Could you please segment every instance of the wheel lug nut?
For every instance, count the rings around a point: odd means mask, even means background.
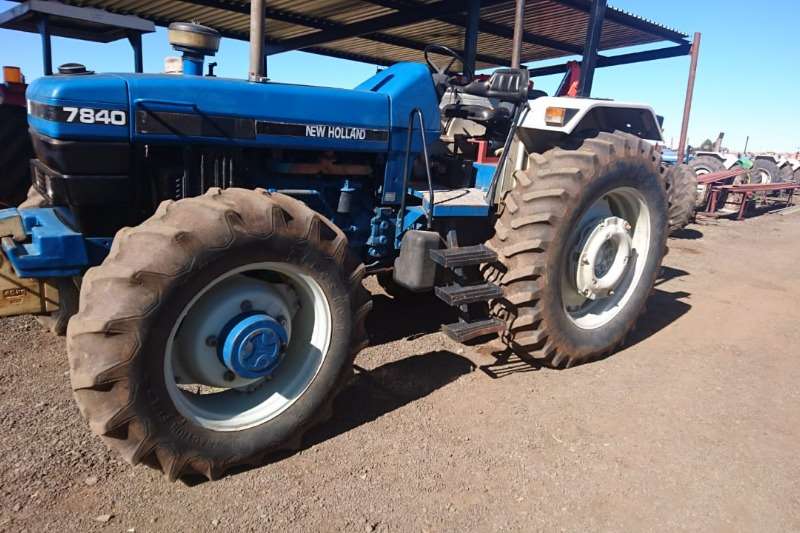
[[[252,310],[253,306],[252,307],[252,302],[248,300],[245,300],[241,302],[240,307],[242,311],[246,312]]]
[[[217,345],[217,337],[213,335],[210,336],[205,339],[205,344],[210,347],[216,347]]]

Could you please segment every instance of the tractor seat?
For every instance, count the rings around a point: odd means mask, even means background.
[[[442,111],[443,115],[448,118],[457,118],[469,120],[480,123],[487,123],[501,121],[507,121],[511,119],[511,111],[505,107],[497,107],[493,108],[479,105],[469,105],[453,103],[445,105]]]

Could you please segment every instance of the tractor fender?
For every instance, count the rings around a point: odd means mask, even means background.
[[[765,159],[771,161],[777,165],[781,165],[780,164],[779,158],[772,154],[759,154],[754,157],[754,159]]]
[[[524,130],[559,133],[567,136],[584,131],[621,131],[633,134],[648,141],[659,142],[663,141],[659,119],[651,106],[643,104],[584,98],[560,97],[540,97],[529,102],[528,112],[524,114],[519,127]],[[547,112],[548,108],[561,108],[565,109],[563,124],[548,121]]]

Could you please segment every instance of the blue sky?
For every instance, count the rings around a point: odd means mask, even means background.
[[[699,30],[703,35],[689,136],[690,143],[697,144],[721,131],[726,133],[726,146],[741,151],[749,134],[751,150],[800,151],[800,42],[796,0],[765,0],[758,2],[739,0],[660,0],[616,0],[611,4],[690,34]],[[593,96],[650,103],[665,119],[665,140],[678,139],[689,61],[688,56],[597,70]],[[270,58],[270,77],[276,81],[346,87],[351,87],[375,72],[375,66],[291,51]],[[125,41],[104,45],[57,38],[53,42],[54,65],[76,60],[96,71],[130,71],[133,67],[131,48]],[[0,64],[21,66],[30,80],[42,74],[40,41],[37,35],[0,29]],[[243,78],[247,70],[247,44],[225,39],[216,59],[220,64],[218,75]],[[144,37],[146,72],[162,71],[164,56],[174,55],[167,43],[165,31],[161,29]],[[557,86],[560,75],[535,79],[537,87],[550,92]],[[0,11],[12,7],[16,3],[0,0]]]

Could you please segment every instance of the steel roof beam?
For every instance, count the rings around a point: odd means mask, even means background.
[[[347,24],[328,30],[321,31],[291,39],[283,40],[280,46],[283,50],[295,50],[320,45],[339,40],[371,34],[384,30],[408,25],[437,17],[444,14],[464,12],[466,7],[463,0],[441,0],[437,2],[396,12],[353,23]],[[484,6],[493,5],[503,3],[508,0],[484,0]]]
[[[654,60],[664,59],[689,55],[691,52],[691,43],[685,42],[679,45],[665,47],[652,50],[622,54],[611,56],[598,56],[597,61],[597,67],[606,67],[623,65]],[[565,63],[530,69],[529,70],[531,77],[549,75],[562,73],[567,71],[569,63]]]
[[[583,47],[543,36],[529,31],[523,31],[523,42],[579,55],[583,53]],[[509,27],[483,19],[479,19],[479,28],[481,32],[492,35],[509,39],[513,39],[513,29]],[[416,0],[364,0],[369,3],[393,9],[420,8],[418,7],[427,5]],[[465,21],[457,16],[447,15],[434,17],[437,20],[465,28]],[[482,7],[486,6],[484,1]]]

